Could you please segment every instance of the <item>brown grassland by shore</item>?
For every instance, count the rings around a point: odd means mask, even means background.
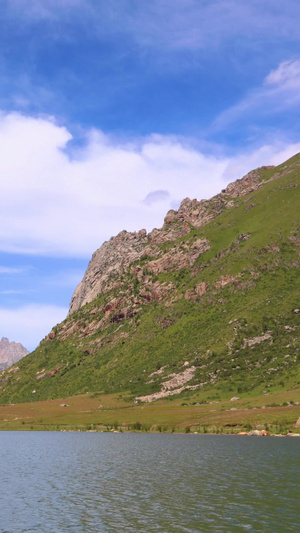
[[[300,433],[300,426],[295,425],[300,416],[299,389],[255,397],[242,398],[234,401],[230,400],[217,401],[212,399],[201,400],[198,396],[193,402],[193,397],[189,397],[186,403],[183,398],[172,400],[163,400],[151,403],[134,405],[130,402],[124,401],[122,397],[117,395],[98,395],[88,394],[53,400],[19,404],[0,405],[0,430],[77,431],[135,431],[199,433],[209,433],[236,434],[240,432],[248,432],[253,429],[265,429],[272,434]]]

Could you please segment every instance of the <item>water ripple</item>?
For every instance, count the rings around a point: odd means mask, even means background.
[[[250,532],[296,532],[300,531],[299,500],[299,441],[295,439],[268,439],[226,436],[126,434],[5,432],[0,434],[2,458],[0,508],[0,533],[66,533],[158,532],[163,533],[225,532],[229,533]]]

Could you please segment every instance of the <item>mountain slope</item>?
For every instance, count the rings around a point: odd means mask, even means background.
[[[55,327],[35,351],[20,362],[19,369],[13,373],[2,372],[1,402],[31,401],[87,392],[118,392],[137,401],[151,401],[157,398],[190,393],[194,395],[201,389],[213,390],[215,395],[253,394],[299,386],[300,381],[299,368],[299,203],[300,154],[278,167],[262,167],[230,185],[212,200],[184,200],[178,211],[169,211],[162,228],[147,234],[145,230],[135,233],[121,232],[95,252],[83,280],[74,293],[67,319]]]

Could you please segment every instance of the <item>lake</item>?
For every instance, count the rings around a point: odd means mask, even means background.
[[[1,460],[0,533],[44,533],[159,532],[163,533],[218,532],[300,532],[299,460],[300,438],[282,438],[221,435],[139,434],[38,432],[0,432]]]

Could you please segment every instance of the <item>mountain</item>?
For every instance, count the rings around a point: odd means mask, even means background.
[[[16,363],[25,356],[29,353],[27,349],[23,347],[22,343],[10,342],[6,337],[2,337],[0,344],[0,371],[8,368]]]
[[[85,393],[114,393],[138,403],[154,401],[159,398],[191,394],[197,401],[197,392],[207,391],[207,396],[229,398],[235,395],[252,395],[298,387],[300,382],[299,361],[299,262],[299,203],[300,153],[278,167],[260,167],[231,184],[210,200],[183,200],[178,211],[172,210],[167,213],[162,228],[148,233],[144,230],[131,233],[124,231],[103,244],[93,255],[83,279],[74,292],[68,317],[54,328],[35,351],[22,360],[14,373],[2,372],[0,398],[1,403],[48,399]]]

